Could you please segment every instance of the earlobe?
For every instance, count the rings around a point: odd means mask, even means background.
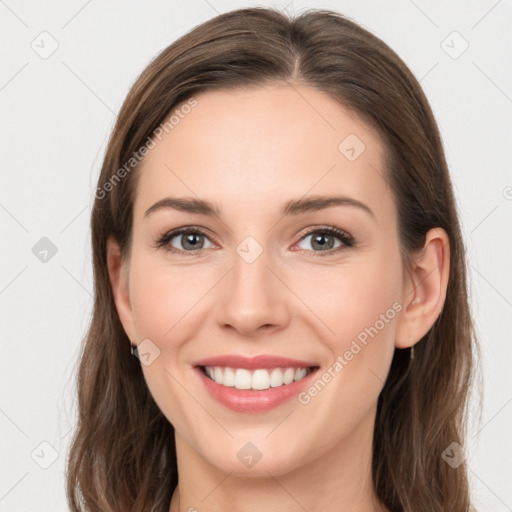
[[[403,308],[397,323],[397,328],[395,345],[399,348],[406,348],[410,347],[423,338],[438,318],[443,308],[446,296],[450,267],[450,251],[448,234],[441,228],[433,228],[426,234],[424,247],[414,258],[414,263],[407,276],[402,297]]]
[[[129,294],[128,279],[128,269],[122,258],[121,251],[118,242],[110,236],[107,242],[107,263],[110,281],[117,311],[121,322],[128,337],[133,343],[135,339],[135,332],[132,312]]]

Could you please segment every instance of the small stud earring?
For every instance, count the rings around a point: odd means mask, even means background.
[[[133,344],[129,344],[131,345],[131,354],[137,357],[138,357],[138,355],[137,346]]]

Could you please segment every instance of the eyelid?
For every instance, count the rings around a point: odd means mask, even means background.
[[[321,226],[316,226],[305,228],[306,232],[301,235],[297,243],[299,243],[309,236],[315,233],[325,233],[338,239],[342,243],[339,247],[323,251],[318,251],[301,249],[298,251],[310,253],[314,257],[331,256],[345,250],[356,246],[356,241],[352,235],[348,232],[346,230],[329,225],[323,225]]]
[[[158,238],[154,245],[158,248],[162,248],[172,253],[179,253],[193,255],[203,250],[203,248],[189,251],[180,250],[172,247],[172,249],[168,247],[169,242],[174,238],[187,233],[198,234],[204,236],[210,240],[214,245],[218,245],[215,240],[211,240],[212,237],[209,233],[207,229],[199,226],[189,225],[167,231],[159,238]]]
[[[305,237],[317,232],[326,233],[324,232],[344,238],[352,243],[355,243],[354,237],[347,231],[343,229],[330,225],[320,225],[318,226],[310,226],[304,229],[299,236],[300,236],[299,241],[303,240]]]
[[[310,253],[314,256],[325,256],[337,254],[341,250],[347,249],[355,246],[356,242],[353,236],[346,230],[329,225],[320,225],[318,226],[310,226],[304,229],[299,236],[298,240],[294,245],[302,241],[307,237],[315,233],[326,233],[339,239],[342,245],[336,248],[323,251],[319,251],[300,249],[296,252],[305,252]],[[169,248],[169,242],[174,238],[187,233],[197,234],[207,237],[214,245],[218,245],[213,236],[213,241],[208,229],[198,226],[190,225],[180,227],[169,231],[163,234],[155,243],[156,248],[162,248],[170,253],[194,255],[204,250],[203,248],[187,251],[175,248],[176,247]]]

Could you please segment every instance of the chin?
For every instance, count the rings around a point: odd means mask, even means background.
[[[269,473],[274,476],[277,476],[289,473],[299,468],[304,461],[299,452],[290,445],[289,450],[283,450],[282,447],[276,446],[267,440],[261,439],[261,442],[256,439],[252,441],[232,442],[232,446],[228,447],[224,450],[211,453],[203,453],[203,457],[207,459],[210,463],[221,471],[242,477],[268,477]],[[308,458],[313,456],[310,449],[307,454]],[[309,442],[302,445],[310,447]]]

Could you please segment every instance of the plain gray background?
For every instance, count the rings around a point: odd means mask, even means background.
[[[512,210],[511,141],[512,130],[511,49],[512,3],[508,0],[429,2],[424,0],[299,2],[295,1],[259,2],[207,0],[137,2],[116,0],[21,2],[10,0],[0,2],[0,124],[2,147],[0,201],[1,244],[0,287],[2,356],[0,360],[1,397],[0,402],[0,512],[67,510],[64,489],[65,460],[76,415],[74,378],[78,354],[90,318],[93,288],[89,242],[89,218],[93,195],[108,135],[130,85],[152,57],[192,27],[226,10],[253,5],[276,6],[291,13],[310,7],[330,8],[349,16],[382,38],[404,59],[423,86],[440,125],[460,211],[468,251],[472,304],[483,353],[484,405],[481,421],[474,415],[466,448],[474,498],[479,510],[497,512],[512,510],[510,434],[512,419],[512,398],[510,321],[512,304],[510,215]]]

